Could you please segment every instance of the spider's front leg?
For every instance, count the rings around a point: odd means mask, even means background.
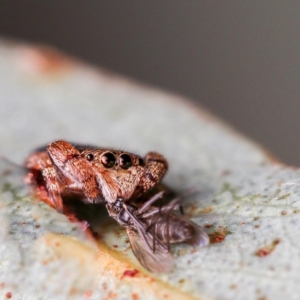
[[[63,210],[63,206],[62,199],[60,194],[61,188],[57,177],[57,173],[47,153],[44,151],[42,152],[37,152],[33,153],[29,156],[25,162],[25,165],[29,172],[28,173],[25,180],[29,183],[35,185],[35,192],[39,198],[40,198],[61,213]]]
[[[47,151],[54,167],[56,169],[58,178],[65,186],[67,188],[76,192],[82,192],[88,200],[92,202],[99,197],[100,193],[96,179],[96,175],[90,166],[86,158],[74,147],[69,143],[65,141],[55,141],[57,142],[50,143],[47,147]]]
[[[163,156],[158,153],[154,152],[150,152],[146,155],[145,160],[145,164],[144,173],[141,179],[138,187],[143,191],[141,192],[146,192],[157,184],[162,180],[168,169],[168,165],[167,161]]]

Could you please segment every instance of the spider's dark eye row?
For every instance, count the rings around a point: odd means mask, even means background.
[[[116,159],[113,153],[109,152],[107,152],[103,154],[101,158],[101,162],[106,168],[110,168],[114,166],[116,161]]]
[[[94,155],[90,153],[88,154],[87,154],[86,158],[89,162],[90,161],[94,160]]]
[[[130,155],[124,153],[119,156],[117,160],[114,154],[110,152],[105,152],[101,157],[101,162],[103,166],[107,168],[111,168],[115,165],[119,164],[119,165],[122,169],[126,169],[130,168],[133,164],[132,165],[132,160],[130,156]],[[139,165],[143,165],[144,163],[142,159],[140,157],[138,161],[139,163]],[[90,160],[88,157],[86,158],[89,160]]]
[[[127,154],[121,154],[119,158],[119,164],[122,169],[127,169],[132,166],[132,162],[131,157]]]
[[[138,158],[138,162],[140,166],[144,166],[144,160],[142,158]]]

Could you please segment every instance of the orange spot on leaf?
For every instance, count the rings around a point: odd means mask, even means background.
[[[71,64],[69,60],[58,52],[48,47],[33,47],[19,46],[16,50],[16,60],[19,67],[28,73],[39,75],[40,74],[51,74],[60,72],[67,69]]]
[[[213,209],[210,205],[209,207],[204,208],[199,211],[199,213],[208,213],[214,210]]]
[[[271,245],[267,245],[257,250],[255,253],[256,256],[263,257],[268,255],[272,253],[274,250],[276,246],[276,245],[280,243],[280,239],[275,239],[272,243]]]
[[[210,242],[211,243],[219,243],[223,242],[223,241],[228,233],[226,228],[221,226],[219,226],[219,230],[212,232],[214,233],[209,234]]]
[[[132,295],[132,299],[134,300],[138,300],[139,298],[138,294],[134,293]]]

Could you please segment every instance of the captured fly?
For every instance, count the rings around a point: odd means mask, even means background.
[[[150,271],[155,272],[167,272],[171,270],[173,266],[173,260],[170,254],[170,244],[186,242],[193,245],[204,246],[208,245],[209,241],[209,237],[201,227],[182,215],[175,212],[180,210],[180,198],[175,199],[169,203],[161,207],[152,206],[156,201],[163,196],[163,192],[160,192],[147,201],[139,207],[123,203],[122,201],[118,202],[113,205],[109,204],[106,206],[109,213],[119,224],[127,228],[127,232],[133,252],[143,266]]]

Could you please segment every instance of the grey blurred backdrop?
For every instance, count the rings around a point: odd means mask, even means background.
[[[300,166],[300,138],[299,134],[300,124],[299,114],[300,110],[300,1],[163,1],[112,1],[87,0],[57,1],[10,1],[0,0],[0,32],[2,36],[17,38],[33,42],[46,43],[94,64],[104,67],[141,81],[190,97],[193,101],[201,103],[213,112],[266,147],[285,162]]]

